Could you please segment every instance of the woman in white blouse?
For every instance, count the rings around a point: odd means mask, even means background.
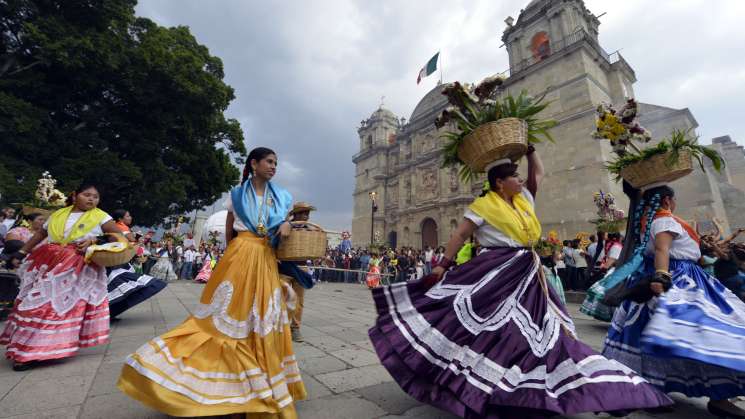
[[[647,295],[635,292],[634,301],[628,299],[617,309],[605,343],[604,355],[624,363],[664,391],[682,393],[690,397],[709,397],[708,411],[720,417],[745,417],[745,412],[726,399],[745,394],[745,304],[715,278],[704,271],[697,263],[701,256],[698,235],[688,223],[673,214],[676,209],[675,193],[669,186],[660,186],[646,191],[642,198],[647,214],[642,220],[639,235],[643,238],[649,225],[649,236],[646,240],[644,264],[625,281],[628,289],[647,290]]]

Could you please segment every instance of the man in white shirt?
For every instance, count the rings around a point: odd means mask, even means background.
[[[424,274],[425,276],[430,274],[432,269],[432,265],[431,262],[434,255],[434,250],[427,246],[424,253]]]
[[[197,254],[192,245],[183,253],[183,263],[180,272],[179,279],[192,279],[193,264],[196,258]]]

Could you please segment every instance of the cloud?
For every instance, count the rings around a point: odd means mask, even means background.
[[[505,16],[517,16],[528,0],[373,2],[365,1],[263,2],[252,0],[223,0],[215,3],[198,0],[142,0],[136,12],[167,26],[188,25],[198,40],[224,61],[226,82],[235,88],[237,97],[226,113],[242,122],[248,149],[261,145],[275,149],[279,155],[278,182],[286,186],[298,200],[309,201],[319,208],[314,218],[330,230],[350,229],[354,172],[351,156],[358,151],[357,124],[376,109],[385,94],[385,106],[401,117],[409,118],[418,100],[434,86],[440,74],[432,75],[417,86],[415,82],[419,69],[439,49],[445,80],[475,81],[508,68],[508,57],[501,40]],[[602,47],[611,52],[619,49],[637,73],[636,95],[641,101],[675,107],[690,107],[698,121],[704,143],[711,137],[729,133],[737,140],[745,140],[745,120],[731,116],[740,113],[738,99],[745,96],[744,61],[740,49],[739,21],[745,13],[745,3],[738,0],[719,0],[715,7],[703,0],[624,1],[587,0],[587,7],[596,14],[607,12],[601,19],[600,36]]]

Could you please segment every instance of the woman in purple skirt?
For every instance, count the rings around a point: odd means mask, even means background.
[[[418,400],[449,411],[463,418],[534,418],[585,412],[609,412],[615,415],[631,410],[669,405],[671,400],[621,363],[605,358],[577,339],[573,323],[559,299],[544,277],[539,258],[531,247],[540,238],[541,228],[533,209],[536,192],[543,175],[542,163],[531,146],[528,152],[528,176],[526,188],[517,173],[517,165],[507,160],[494,162],[487,167],[490,190],[474,201],[465,214],[465,218],[449,242],[443,259],[423,281],[396,284],[372,290],[379,318],[368,333],[381,361],[405,392]],[[485,249],[468,263],[453,268],[452,257],[472,233]]]

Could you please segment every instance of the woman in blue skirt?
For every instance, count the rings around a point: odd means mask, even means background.
[[[646,216],[642,218],[639,229],[643,247],[644,261],[626,281],[627,297],[616,311],[606,339],[603,355],[623,363],[666,392],[678,392],[690,397],[709,397],[708,410],[716,416],[740,418],[745,417],[745,412],[727,400],[745,394],[745,304],[714,277],[706,273],[698,263],[701,256],[698,236],[694,229],[683,220],[673,214],[676,208],[674,190],[667,186],[659,186],[645,191],[639,208],[646,208]]]

